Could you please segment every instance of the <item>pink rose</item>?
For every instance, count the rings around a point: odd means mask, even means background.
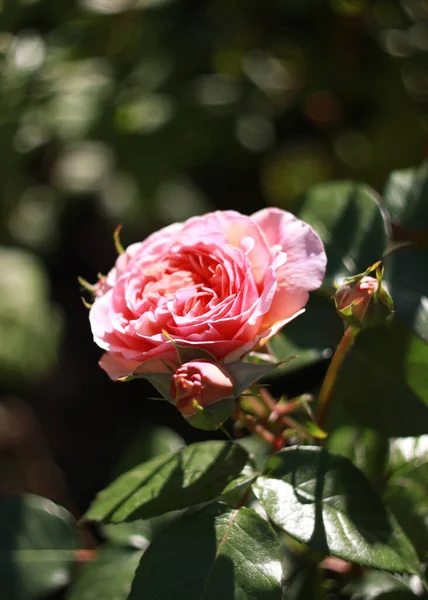
[[[326,258],[322,243],[311,227],[291,214],[276,208],[266,208],[249,217],[233,211],[215,212],[166,227],[148,237],[145,241],[133,244],[117,259],[115,266],[97,286],[95,300],[90,311],[90,321],[95,342],[106,351],[100,363],[112,379],[116,379],[134,374],[165,370],[165,362],[176,361],[176,353],[170,338],[181,344],[193,346],[207,350],[217,359],[226,363],[238,360],[246,353],[262,345],[285,324],[300,314],[308,299],[308,291],[318,288],[323,280]]]
[[[221,364],[210,361],[206,359],[200,359],[187,362],[177,369],[171,380],[171,397],[176,403],[178,410],[185,416],[190,416],[198,410],[197,405],[204,407],[223,398],[234,396],[234,383],[232,378]]]

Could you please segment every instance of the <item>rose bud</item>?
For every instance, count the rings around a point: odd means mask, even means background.
[[[340,316],[350,325],[362,329],[374,327],[383,323],[393,310],[392,300],[386,289],[382,285],[381,277],[373,277],[364,275],[351,278],[338,288],[334,297],[336,308]]]
[[[171,380],[171,396],[181,414],[195,426],[204,429],[217,429],[232,413],[234,406],[234,381],[225,368],[219,363],[204,359],[196,359],[185,363],[177,369]]]

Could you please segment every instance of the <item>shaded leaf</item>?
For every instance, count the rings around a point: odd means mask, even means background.
[[[152,517],[169,511],[187,507],[209,500],[221,494],[227,484],[240,474],[248,459],[248,454],[243,448],[236,444],[224,441],[211,441],[193,444],[178,452],[166,454],[146,462],[123,475],[98,495],[85,516],[87,520],[117,523],[128,520]]]
[[[420,568],[415,550],[364,475],[345,458],[333,455],[317,447],[291,447],[277,453],[268,460],[265,471],[269,476],[260,477],[253,485],[254,492],[269,516],[275,524],[296,539],[307,544],[313,549],[370,567],[391,571],[417,573]]]
[[[227,420],[232,416],[235,406],[235,398],[232,396],[228,396],[202,406],[198,405],[196,412],[191,415],[183,415],[187,422],[196,428],[209,431],[214,431],[219,429],[223,424]]]
[[[147,520],[137,520],[115,524],[105,524],[100,527],[103,535],[111,544],[129,548],[143,550],[147,548],[153,537],[152,519]],[[167,515],[163,515],[159,517],[154,517],[153,519],[161,519],[166,516],[168,516],[173,513],[167,513]]]
[[[127,600],[136,569],[143,553],[134,549],[106,544],[97,550],[97,558],[83,567],[67,598],[69,600],[92,600],[96,598],[104,600]]]
[[[428,161],[424,161],[421,165],[407,169],[398,170],[391,173],[387,181],[384,192],[383,197],[384,202],[390,213],[393,222],[403,227],[413,229],[424,229],[428,228]]]
[[[237,440],[236,441],[239,445],[243,447],[249,454],[252,461],[254,461],[256,469],[261,470],[263,469],[267,460],[271,453],[271,445],[263,439],[254,434],[251,434]]]
[[[327,439],[327,448],[333,454],[337,454],[345,457],[351,461],[355,466],[361,470],[373,486],[380,492],[382,492],[387,480],[387,470],[389,455],[389,439],[376,431],[355,426],[347,425],[334,430]]]
[[[323,287],[329,287],[332,291],[334,281],[366,270],[368,266],[380,259],[385,249],[387,238],[387,228],[385,217],[380,208],[376,192],[367,185],[352,181],[336,181],[313,186],[301,197],[294,209],[296,215],[314,227],[324,243],[327,256],[327,271]]]
[[[428,435],[417,438],[398,438],[391,441],[391,456],[389,477],[384,496],[386,502],[420,555],[421,559],[425,559],[427,555],[428,543]]]
[[[119,523],[101,524],[101,530],[103,535],[112,545],[127,546],[134,549],[145,550],[157,534],[179,518],[188,509],[173,511],[148,519],[140,519]]]
[[[416,600],[421,597],[416,595],[410,590],[394,590],[382,593],[376,597],[376,600]]]
[[[164,453],[181,450],[185,445],[183,438],[173,430],[167,427],[160,426],[152,427],[148,427],[144,425],[133,439],[115,465],[112,471],[110,478],[112,480],[116,478],[121,474],[140,464],[145,461]]]
[[[401,249],[386,260],[386,277],[394,303],[395,310],[402,321],[426,342],[428,343],[428,273],[427,269],[428,259],[428,252],[420,250]]]
[[[249,457],[247,462],[240,474],[227,485],[223,491],[221,496],[221,500],[232,506],[237,506],[241,501],[251,484],[257,476],[253,459]]]
[[[390,447],[390,466],[391,472],[390,477],[399,477],[410,474],[422,469],[425,475],[425,469],[428,465],[428,435],[424,435],[417,437],[401,437],[391,440]]]
[[[343,323],[337,313],[332,298],[315,293],[310,296],[304,313],[292,321],[278,334],[269,341],[269,347],[276,359],[281,360],[290,355],[298,355],[295,359],[278,367],[269,377],[274,378],[284,373],[291,373],[307,366],[325,361],[332,356],[334,349],[342,337],[344,328]]]
[[[0,597],[9,600],[33,600],[62,587],[69,582],[71,570],[75,560],[75,552],[79,543],[76,523],[69,512],[47,499],[28,494],[20,496],[4,496],[0,498]]]
[[[322,596],[321,585],[322,587],[322,574],[319,563],[307,559],[307,553],[301,553],[293,552],[291,548],[286,545],[282,549],[284,557],[283,564],[284,573],[282,586],[283,592],[283,598],[287,600],[320,600]]]
[[[136,376],[139,378],[143,378],[148,380],[156,389],[161,395],[164,398],[171,403],[174,403],[172,398],[170,394],[171,378],[172,377],[171,373],[145,373],[147,374]],[[132,380],[135,377],[131,377]]]
[[[172,598],[179,600],[252,600],[258,598],[265,600],[280,600],[282,571],[279,541],[270,525],[252,509],[242,508],[236,511],[214,503],[195,513],[184,517],[157,537],[144,555],[136,573],[129,600]]]
[[[366,571],[359,577],[349,583],[343,591],[350,595],[351,600],[376,600],[383,597],[384,594],[400,592],[401,593],[411,593],[408,587],[400,580],[386,572],[376,571]]]
[[[346,424],[352,424],[373,429],[387,436],[398,436],[419,435],[428,431],[428,346],[418,337],[410,333],[395,317],[387,325],[360,333],[345,360],[336,382],[333,392],[327,430],[331,430]]]

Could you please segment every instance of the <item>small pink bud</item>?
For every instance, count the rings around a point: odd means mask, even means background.
[[[221,399],[234,396],[234,381],[224,367],[219,363],[213,362],[207,359],[196,359],[185,363],[177,369],[171,380],[171,397],[176,403],[178,410],[186,417],[191,416],[202,408]]]
[[[382,285],[381,277],[363,276],[350,278],[341,286],[337,290],[334,298],[337,310],[341,317],[349,324],[364,329],[376,326],[382,323],[391,314],[393,307],[391,298],[386,290]]]

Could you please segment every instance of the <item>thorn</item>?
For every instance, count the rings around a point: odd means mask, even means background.
[[[115,230],[113,234],[113,237],[116,250],[119,255],[123,254],[125,251],[120,241],[120,232],[123,226],[122,225],[118,225]]]
[[[83,304],[87,309],[91,309],[92,308],[92,304],[88,302],[87,301],[84,297],[81,297],[81,300]]]
[[[94,294],[95,292],[96,286],[92,284],[91,284],[86,280],[82,277],[80,275],[77,279],[79,284],[85,289],[90,292]]]

